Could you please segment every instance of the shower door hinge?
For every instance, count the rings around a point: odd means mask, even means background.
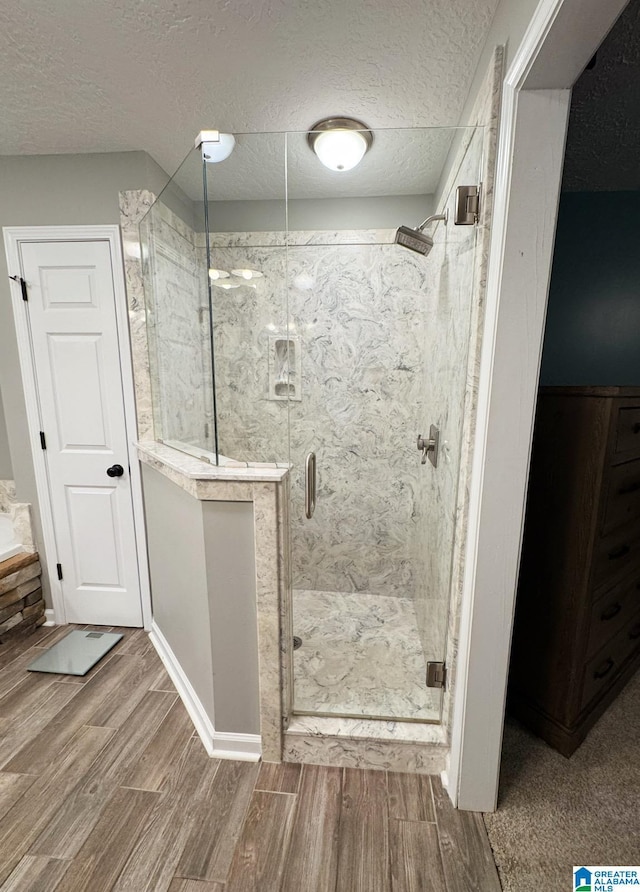
[[[57,574],[58,580],[63,580],[63,576],[62,565],[58,562],[56,566],[57,570]]]
[[[427,661],[426,685],[427,687],[436,688],[444,688],[446,680],[446,666],[444,662]]]
[[[28,296],[27,283],[22,277],[18,276],[9,276],[10,279],[20,284],[22,296],[23,301],[28,301]]]
[[[471,186],[458,186],[456,192],[456,201],[454,219],[455,225],[473,225],[478,222],[480,207],[480,186],[473,185]]]

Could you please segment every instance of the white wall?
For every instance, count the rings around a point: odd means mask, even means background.
[[[460,124],[465,124],[469,122],[469,118],[477,95],[482,86],[496,46],[502,45],[505,49],[504,64],[504,72],[508,71],[526,30],[538,5],[539,0],[502,0],[497,9],[477,65],[476,70],[460,120]]]
[[[0,479],[13,479],[13,473],[7,432],[1,393],[0,394]]]
[[[214,723],[214,692],[206,561],[202,503],[156,471],[143,464],[142,469],[154,622],[160,630],[193,688],[212,724]]]
[[[487,71],[492,64],[496,47],[503,47],[503,71],[506,73],[527,28],[534,11],[538,5],[539,0],[504,0],[498,6],[479,59],[478,63],[458,125],[467,125],[474,122],[473,117],[474,106],[485,81]],[[435,192],[435,206],[439,209],[443,196],[443,191],[449,184],[449,180],[452,173],[452,164],[459,155],[458,150],[464,139],[464,131],[460,131],[456,136],[453,148],[448,157]]]
[[[119,224],[118,194],[120,190],[147,188],[160,192],[168,177],[145,152],[103,154],[0,157],[0,226],[84,224]],[[0,389],[4,406],[7,438],[18,499],[32,504],[36,549],[42,540],[35,482],[9,288],[8,273],[4,252],[0,252]],[[44,594],[50,607],[48,592]]]

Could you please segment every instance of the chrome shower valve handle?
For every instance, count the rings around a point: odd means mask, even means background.
[[[426,464],[428,457],[434,467],[437,467],[439,446],[439,430],[435,425],[431,425],[428,439],[419,434],[417,441],[417,449],[422,452],[421,464]]]
[[[418,435],[417,442],[417,449],[422,452],[421,464],[426,464],[428,451],[433,448],[434,443],[430,440],[425,438],[421,435]]]

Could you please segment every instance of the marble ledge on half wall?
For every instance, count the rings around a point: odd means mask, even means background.
[[[136,447],[140,461],[158,471],[195,497],[204,500],[252,500],[251,491],[237,484],[270,483],[277,484],[283,482],[289,474],[288,465],[253,465],[249,463],[232,463],[216,466],[205,460],[189,455],[158,441],[138,441]]]

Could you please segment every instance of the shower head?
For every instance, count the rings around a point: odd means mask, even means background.
[[[428,217],[420,226],[413,228],[405,226],[400,226],[396,233],[395,242],[401,245],[425,256],[429,254],[434,244],[433,239],[428,235],[423,232],[425,226],[432,222],[443,220],[446,226],[448,218],[448,210],[445,213]]]
[[[431,250],[434,244],[432,238],[417,228],[413,229],[406,226],[400,226],[396,233],[395,242],[418,253],[426,256]]]

